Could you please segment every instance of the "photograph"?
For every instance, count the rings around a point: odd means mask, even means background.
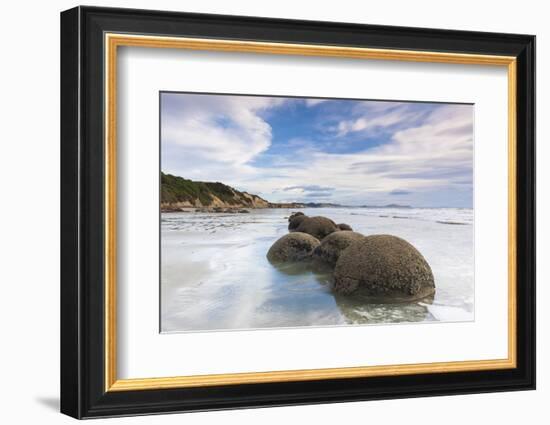
[[[440,103],[406,100],[319,98],[230,93],[159,92],[160,148],[160,333],[289,328],[474,321],[474,104]]]

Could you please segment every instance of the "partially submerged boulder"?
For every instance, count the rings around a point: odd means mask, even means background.
[[[296,231],[296,230],[301,223],[308,217],[302,213],[297,213],[289,217],[289,221],[288,230],[291,232]]]
[[[309,234],[297,232],[292,232],[280,238],[272,245],[267,254],[268,260],[273,263],[278,263],[302,261],[310,258],[313,251],[320,243],[319,240]]]
[[[341,224],[337,224],[337,227],[342,231],[353,231],[352,227],[350,225],[343,223],[339,223]]]
[[[358,294],[395,301],[407,301],[424,298],[435,293],[434,277],[431,268],[422,255],[414,246],[399,237],[388,235],[372,235],[353,243],[342,252],[335,266],[333,290],[337,293],[345,295]]]
[[[314,251],[312,255],[313,259],[317,262],[324,263],[330,266],[334,267],[342,252],[353,243],[361,240],[365,238],[365,236],[359,233],[351,231],[338,231],[332,233],[324,238],[319,246]]]
[[[304,218],[296,228],[295,231],[300,232],[306,233],[311,235],[319,240],[321,240],[330,234],[339,230],[335,223],[331,220],[325,217],[316,216],[314,217],[308,217]]]

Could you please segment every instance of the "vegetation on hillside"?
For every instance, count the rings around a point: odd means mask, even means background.
[[[198,199],[204,207],[212,204],[215,196],[223,202],[230,205],[238,205],[251,203],[250,199],[246,197],[244,193],[239,191],[219,182],[200,182],[187,179],[169,174],[161,173],[161,203],[166,204],[170,204],[180,202],[189,202],[193,203]]]

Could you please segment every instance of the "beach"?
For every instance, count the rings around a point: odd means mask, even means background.
[[[267,261],[266,254],[272,244],[279,238],[288,233],[287,217],[295,210],[276,208],[250,209],[248,214],[236,214],[205,212],[173,212],[161,214],[161,332],[178,332],[278,328],[317,326],[373,325],[392,323],[470,321],[474,319],[473,209],[452,208],[307,208],[299,210],[310,216],[326,216],[338,223],[347,223],[363,235],[390,234],[403,238],[415,246],[423,255],[431,267],[434,275],[436,290],[434,299],[402,303],[366,303],[362,300],[335,295],[331,290],[331,273],[312,270],[299,264],[276,268]]]

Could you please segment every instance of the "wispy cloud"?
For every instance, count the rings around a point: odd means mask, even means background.
[[[293,191],[297,190],[302,191],[317,192],[321,192],[332,191],[335,189],[331,187],[326,187],[315,185],[306,185],[304,186],[294,186],[286,187],[281,190],[286,191]]]
[[[161,129],[163,150],[162,155],[163,165],[179,169],[181,173],[190,168],[195,169],[199,166],[234,167],[246,173],[246,165],[257,156],[269,148],[272,140],[272,128],[261,116],[262,112],[282,104],[285,99],[277,98],[227,96],[212,96],[168,93],[162,95]]]
[[[305,99],[305,101],[306,105],[310,107],[318,105],[325,102],[330,101],[326,99],[315,99],[311,98],[309,99]]]
[[[301,185],[285,187],[279,191],[287,193],[287,198],[283,201],[298,201],[303,200],[307,198],[323,199],[331,197],[334,195],[335,188],[327,186],[322,186],[311,184],[313,185]]]

